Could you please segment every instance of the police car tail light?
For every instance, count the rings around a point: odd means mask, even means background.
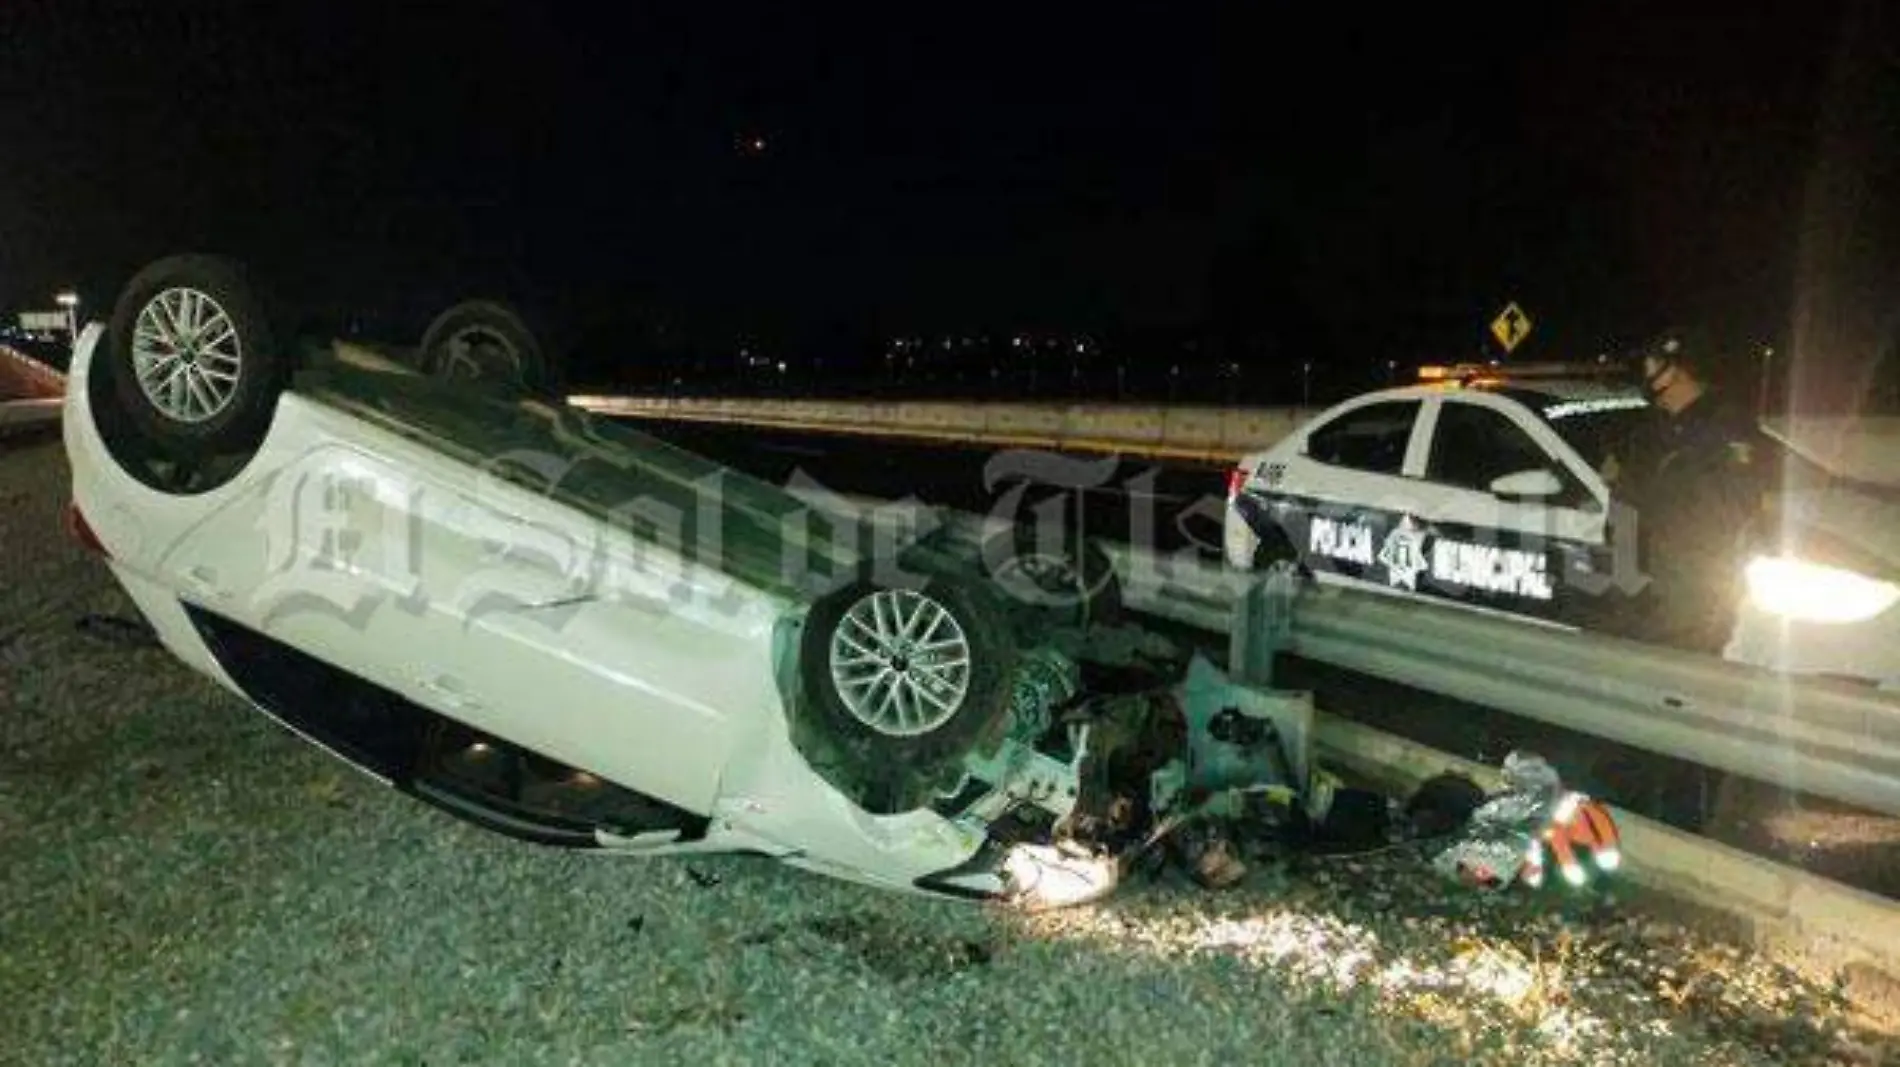
[[[1235,467],[1228,472],[1226,495],[1231,499],[1239,495],[1244,488],[1249,478],[1249,472],[1243,467]]]
[[[1784,556],[1756,556],[1745,569],[1750,599],[1758,609],[1795,621],[1840,624],[1860,622],[1880,614],[1900,601],[1900,586],[1848,570]]]

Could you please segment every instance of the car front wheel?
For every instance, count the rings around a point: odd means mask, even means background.
[[[848,755],[854,776],[906,792],[962,756],[1003,721],[1008,711],[1011,644],[998,611],[963,582],[934,577],[913,586],[859,580],[816,603],[807,620],[801,647],[802,675],[807,697],[829,740]]]

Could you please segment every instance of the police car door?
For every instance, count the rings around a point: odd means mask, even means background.
[[[1416,510],[1417,473],[1422,469],[1423,455],[1418,430],[1423,401],[1415,396],[1373,400],[1346,408],[1307,432],[1295,453],[1286,457],[1284,471],[1274,472],[1279,484],[1263,498],[1273,521],[1287,538],[1298,559],[1323,580],[1348,584],[1369,583],[1381,589],[1391,589],[1389,565],[1379,557],[1405,514]]]
[[[1423,414],[1419,435],[1425,440],[1426,464],[1416,492],[1417,510],[1407,518],[1417,529],[1416,590],[1436,598],[1563,623],[1575,623],[1586,613],[1589,578],[1595,572],[1603,543],[1605,489],[1553,432],[1513,399],[1470,390],[1434,398]]]

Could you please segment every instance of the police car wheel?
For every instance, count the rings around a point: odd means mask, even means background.
[[[1299,556],[1298,552],[1283,533],[1275,531],[1268,538],[1263,538],[1255,552],[1252,570],[1257,573],[1263,573],[1283,564],[1290,565],[1302,579],[1313,578],[1313,571]]]

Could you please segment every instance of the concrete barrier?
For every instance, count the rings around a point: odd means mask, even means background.
[[[910,426],[935,434],[966,434],[981,427],[980,412],[973,411],[966,405],[943,402],[903,402],[897,405],[896,421],[900,425]]]
[[[1162,443],[1176,450],[1218,451],[1224,447],[1221,430],[1221,409],[1198,407],[1178,407],[1165,410]]]
[[[1132,449],[1162,444],[1165,418],[1162,409],[1149,406],[1117,405],[1100,404],[1096,405],[1077,405],[1073,410],[1073,427],[1078,430],[1086,427],[1089,433],[1102,439],[1124,442]]]
[[[1236,408],[1223,410],[1219,447],[1237,455],[1259,450],[1286,437],[1319,413],[1319,409],[1285,408]]]
[[[1067,412],[1063,407],[1021,404],[981,405],[983,431],[989,436],[1003,442],[1017,441],[1025,444],[1057,440],[1063,438]]]
[[[1889,1011],[1900,984],[1900,904],[1667,826],[1621,810],[1613,810],[1622,839],[1623,873],[1618,876],[1697,911],[1715,912],[1737,925],[1758,947],[1777,956],[1815,982],[1841,988],[1852,998]],[[1319,758],[1396,792],[1407,793],[1432,776],[1447,772],[1465,775],[1489,791],[1501,786],[1499,771],[1351,721],[1323,715],[1315,720],[1315,744]]]
[[[1298,426],[1311,413],[1297,409],[1184,407],[1150,405],[839,401],[714,398],[659,398],[576,395],[568,399],[575,406],[606,415],[661,420],[696,421],[1006,447],[1031,447],[1107,453],[1225,465],[1243,454],[1270,446]]]

